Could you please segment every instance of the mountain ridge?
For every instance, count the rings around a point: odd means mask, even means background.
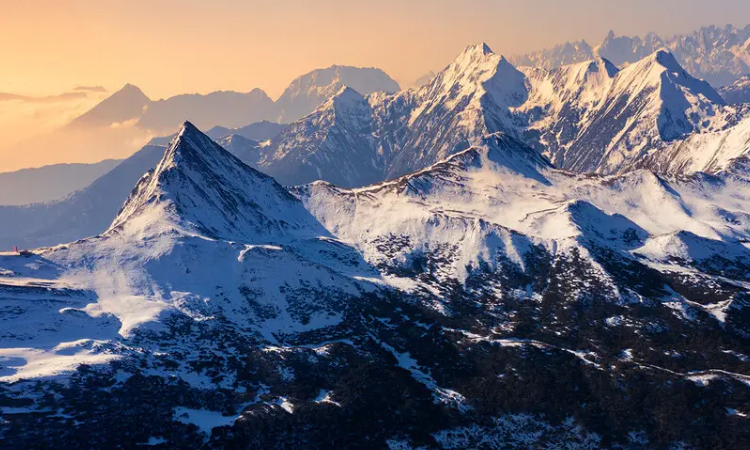
[[[565,43],[552,48],[524,55],[514,55],[511,59],[514,63],[522,66],[529,65],[551,69],[573,62],[579,62],[590,59],[596,55],[610,59],[619,66],[630,64],[663,47],[667,47],[676,57],[680,64],[696,77],[705,79],[717,87],[731,84],[750,71],[750,56],[744,43],[750,38],[750,26],[738,27],[728,25],[724,27],[711,26],[703,27],[694,31],[669,37],[661,37],[653,32],[641,37],[618,36],[612,31],[598,44],[593,47],[584,41],[577,43]]]
[[[360,166],[347,165],[346,173],[368,170],[369,175],[358,181],[360,185],[394,177],[423,168],[471,145],[487,134],[502,132],[521,140],[548,156],[559,167],[580,172],[623,173],[651,163],[654,170],[677,171],[677,165],[665,169],[665,162],[654,162],[654,153],[663,148],[675,149],[694,136],[715,132],[736,125],[743,113],[726,105],[721,96],[707,83],[689,76],[667,49],[661,49],[621,70],[605,59],[599,58],[551,70],[523,68],[518,70],[503,56],[494,54],[485,43],[468,47],[425,86],[391,95],[370,93],[359,127],[342,128],[337,135],[343,144],[323,143],[330,129],[310,116],[300,119],[272,141],[269,152],[259,166],[278,176],[276,158],[282,158],[291,150],[302,155],[313,155],[325,146],[324,155],[354,155]],[[331,159],[310,163],[301,155],[297,162],[286,162],[284,184],[300,184],[312,181],[315,176],[348,187],[357,186],[356,177],[336,178],[337,165]],[[714,170],[714,166],[703,166],[692,170]],[[690,148],[685,153],[697,152],[700,148]]]

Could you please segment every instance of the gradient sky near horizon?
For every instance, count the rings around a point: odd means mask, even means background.
[[[611,28],[619,34],[641,34],[654,30],[663,36],[688,31],[703,25],[750,24],[750,1],[742,0],[389,0],[41,0],[0,0],[0,92],[46,95],[68,91],[77,85],[102,85],[113,90],[130,81],[154,99],[182,93],[221,90],[248,91],[259,86],[275,99],[290,81],[304,72],[334,64],[380,67],[401,83],[411,81],[431,70],[439,70],[468,44],[486,41],[495,52],[509,55],[547,47],[569,40],[585,39],[597,44]]]

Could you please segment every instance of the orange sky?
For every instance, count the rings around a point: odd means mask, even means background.
[[[707,23],[750,23],[750,2],[735,0],[627,0],[515,0],[381,0],[377,1],[331,0],[0,0],[0,91],[45,95],[65,91],[76,85],[102,85],[115,90],[128,81],[139,86],[153,99],[186,92],[207,92],[218,89],[247,91],[258,86],[275,98],[293,78],[312,69],[337,64],[381,67],[399,81],[411,81],[428,71],[440,69],[468,43],[486,41],[497,52],[508,54],[529,51],[570,39],[600,40],[611,27],[621,34],[641,33],[652,29],[665,33],[689,30]]]

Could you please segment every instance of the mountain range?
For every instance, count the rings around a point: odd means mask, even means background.
[[[469,47],[427,84],[418,89],[404,91],[391,95],[380,93],[363,96],[350,89],[342,89],[313,113],[290,125],[269,143],[257,167],[286,184],[302,184],[321,179],[346,187],[354,187],[399,176],[428,166],[471,145],[486,134],[504,132],[530,145],[546,156],[558,167],[583,173],[620,174],[640,167],[666,173],[717,172],[745,153],[747,146],[727,145],[748,138],[747,111],[743,105],[730,106],[707,82],[692,77],[668,50],[659,50],[621,70],[603,57],[554,69],[516,67],[483,44]]]
[[[332,66],[325,69],[318,69],[303,75],[291,82],[276,102],[279,123],[289,123],[300,119],[313,111],[345,86],[351,88],[364,95],[376,92],[396,93],[401,89],[399,84],[383,71],[376,68],[360,68],[348,66]]]
[[[704,79],[716,87],[728,85],[750,72],[750,26],[738,27],[728,25],[724,27],[710,26],[688,33],[665,38],[652,32],[644,36],[617,36],[612,30],[601,43],[593,46],[584,41],[565,43],[552,48],[524,55],[515,55],[509,59],[516,65],[551,69],[565,65],[586,61],[598,56],[605,58],[620,67],[633,63],[662,48],[667,48],[687,71],[696,77]]]
[[[745,156],[750,140],[750,118],[744,105],[728,105],[710,85],[689,75],[666,49],[658,51],[621,70],[602,58],[549,70],[541,68],[516,68],[484,44],[470,46],[423,87],[391,94],[379,92],[364,96],[349,87],[343,87],[308,115],[286,126],[264,121],[239,128],[213,127],[207,134],[252,167],[274,177],[284,185],[301,185],[321,179],[343,187],[360,187],[419,170],[471,146],[488,134],[503,132],[536,149],[559,168],[582,173],[622,174],[643,168],[662,174],[687,175],[699,172],[716,173],[728,170]],[[69,206],[80,193],[51,205],[0,208],[0,215],[7,224],[0,239],[4,246],[20,245],[24,247],[58,244],[103,231],[113,214],[112,205],[121,203],[138,176],[155,165],[154,158],[135,158],[129,177],[113,176],[119,186],[93,189],[102,197],[101,208],[86,200],[94,219],[81,221],[81,226],[67,225],[65,234],[56,234],[64,222],[50,219],[50,211],[63,211],[80,221],[80,207]],[[166,145],[174,136],[152,140],[152,145]]]
[[[395,450],[471,449],[664,450],[740,449],[750,446],[750,107],[744,100],[744,78],[718,90],[692,70],[732,76],[744,30],[727,26],[673,39],[609,37],[597,48],[580,41],[529,57],[535,68],[494,53],[487,44],[471,45],[421,86],[401,91],[381,70],[334,67],[299,77],[276,103],[260,92],[185,96],[154,102],[129,85],[69,126],[77,130],[148,126],[169,128],[180,116],[194,114],[201,126],[186,121],[110,168],[70,166],[66,173],[80,173],[80,188],[62,198],[33,204],[0,206],[0,249],[19,245],[20,251],[0,251],[0,446],[10,448],[239,448],[287,449],[376,448]],[[56,167],[20,174],[35,178],[60,176]]]
[[[667,50],[660,50],[621,70],[602,58],[550,70],[539,68],[517,68],[483,44],[469,47],[425,86],[393,94],[375,93],[365,96],[346,86],[304,118],[287,125],[262,122],[235,129],[214,126],[207,134],[255,169],[271,175],[284,185],[300,185],[321,179],[343,187],[357,187],[378,182],[424,168],[470,146],[489,134],[502,132],[526,143],[551,160],[556,167],[582,173],[621,174],[644,167],[662,174],[688,175],[697,172],[716,173],[726,170],[746,155],[750,138],[750,117],[742,105],[728,106],[711,86],[690,76]],[[6,224],[0,237],[1,246],[32,247],[62,243],[102,232],[113,216],[114,205],[121,203],[138,176],[153,167],[157,150],[148,146],[122,166],[133,165],[127,176],[104,176],[97,184],[50,204],[0,208],[0,216]],[[166,145],[173,136],[152,140],[152,145]],[[77,225],[59,219],[64,216],[70,217]],[[89,200],[92,194],[100,201]],[[144,151],[152,157],[141,157]]]
[[[400,90],[400,86],[381,69],[344,66],[332,66],[325,69],[314,70],[295,79],[275,102],[262,90],[257,88],[247,93],[228,91],[213,92],[208,94],[185,94],[159,100],[151,100],[136,86],[128,84],[72,122],[70,126],[76,128],[109,126],[128,123],[138,128],[161,134],[172,131],[189,118],[202,128],[207,129],[214,127],[237,128],[256,122],[269,121],[277,123],[286,123],[299,119],[309,113],[344,86],[349,86],[365,94],[380,91],[392,93]]]
[[[289,190],[231,154],[188,122],[169,144],[143,153],[159,157],[113,214],[111,224],[95,236],[21,254],[0,253],[0,391],[0,437],[9,448],[49,448],[64,441],[69,449],[148,445],[183,448],[340,448],[357,441],[370,448],[506,448],[631,449],[742,448],[750,439],[746,418],[750,401],[749,251],[744,243],[750,238],[750,166],[738,163],[718,173],[671,176],[640,169],[621,175],[580,174],[555,168],[547,158],[508,132],[485,133],[467,146],[418,171],[372,185],[350,189],[318,181]],[[515,105],[524,98],[492,91],[496,86],[515,87],[493,79],[498,69],[524,81],[523,74],[482,45],[470,49],[422,95],[479,79],[487,89],[482,95],[456,92],[422,108],[461,103],[461,121],[445,126],[459,131],[482,105]],[[344,88],[324,109],[348,112],[345,128],[367,111],[356,92]],[[479,64],[487,70],[477,77],[462,76],[455,70]],[[421,100],[413,93],[391,98],[389,108],[403,107],[397,101]],[[497,124],[513,116],[497,114]]]

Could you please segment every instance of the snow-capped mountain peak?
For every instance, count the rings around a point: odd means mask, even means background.
[[[422,90],[427,89],[433,92],[437,86],[444,90],[452,90],[457,85],[463,88],[470,88],[486,81],[497,72],[500,65],[504,58],[496,54],[485,44],[469,45],[462,53],[458,55],[448,67],[439,73],[437,77]]]
[[[685,73],[684,69],[680,66],[673,54],[666,47],[662,47],[655,52],[649,57],[646,58],[647,61],[654,60],[664,67],[666,69],[672,72],[679,73]]]
[[[725,103],[717,92],[705,81],[694,78],[683,69],[669,50],[659,49],[641,60],[618,71],[607,59],[599,58],[587,63],[562,67],[551,71],[536,69],[525,69],[530,81],[530,100],[521,110],[529,112],[532,121],[531,128],[542,131],[541,143],[556,166],[582,172],[612,173],[626,171],[637,165],[649,151],[694,132],[722,128],[728,123],[730,113],[723,110]],[[546,112],[537,118],[536,108],[540,108]]]
[[[486,43],[482,42],[477,44],[472,44],[466,47],[462,54],[468,54],[472,55],[476,54],[483,55],[487,55],[494,54],[494,51]]]
[[[298,202],[271,178],[251,168],[210,139],[189,122],[185,123],[171,143],[153,173],[146,175],[141,179],[115,220],[109,232],[131,231],[140,234],[175,232],[246,242],[253,242],[259,239],[283,239],[293,232],[304,231],[320,234],[320,230]]]
[[[663,138],[670,139],[693,130],[698,124],[693,124],[685,112],[690,109],[697,109],[704,111],[725,103],[719,94],[705,81],[694,78],[683,69],[669,50],[662,48],[640,61],[629,66],[621,71],[614,89],[617,93],[625,94],[633,98],[642,93],[646,95],[653,90],[660,96],[660,101],[651,102],[651,106],[662,106],[673,110],[674,124],[660,124],[660,130]],[[662,113],[662,118],[667,119],[666,114]]]
[[[364,100],[363,96],[355,90],[348,86],[344,85],[328,100],[322,105],[319,108],[325,109],[328,105],[332,105],[336,108],[346,108],[361,104]]]
[[[279,122],[283,123],[296,121],[308,114],[331,97],[337,94],[343,87],[348,86],[364,95],[381,91],[392,93],[399,91],[401,87],[382,70],[374,68],[362,68],[346,66],[332,66],[325,69],[318,69],[301,76],[293,81],[276,102],[276,106],[279,110]]]
[[[665,81],[680,85],[698,94],[705,96],[707,100],[719,104],[725,104],[720,95],[705,81],[694,78],[684,70],[675,57],[667,48],[660,48],[653,53],[639,61],[622,70],[623,75],[628,74],[633,78],[639,78],[642,83],[658,84]]]
[[[452,183],[463,178],[464,172],[469,171],[485,170],[495,173],[509,174],[546,183],[543,172],[553,168],[548,160],[533,149],[523,143],[503,132],[496,132],[482,137],[475,145],[454,154],[422,170],[392,180],[377,184],[369,188],[361,188],[359,192],[370,191],[377,191],[391,187],[408,187],[419,190],[429,191],[448,180]]]

